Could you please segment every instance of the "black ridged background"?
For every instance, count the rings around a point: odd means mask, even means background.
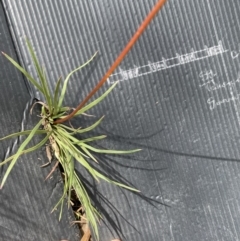
[[[218,75],[214,81],[221,83],[234,80],[238,78],[240,51],[239,39],[240,27],[239,19],[240,5],[239,1],[209,0],[196,1],[188,0],[169,0],[151,24],[115,73],[153,62],[198,50],[217,45],[221,40],[226,52],[218,55],[121,82],[106,99],[90,113],[97,117],[106,116],[98,132],[108,135],[108,139],[100,144],[105,147],[117,149],[142,148],[141,152],[125,157],[102,158],[106,163],[140,190],[142,194],[166,205],[157,204],[153,206],[142,197],[107,184],[103,182],[97,185],[97,189],[117,209],[113,212],[101,201],[102,206],[112,218],[119,221],[118,225],[125,236],[122,240],[141,241],[164,240],[169,241],[216,240],[231,241],[240,240],[240,213],[239,118],[239,102],[225,104],[211,111],[206,101],[212,96],[216,99],[223,99],[230,95],[230,89],[226,88],[213,93],[199,87],[201,83],[199,76],[201,71],[211,70]],[[32,43],[41,62],[46,68],[51,86],[55,85],[57,79],[60,75],[65,76],[71,70],[86,61],[95,51],[99,51],[98,57],[85,69],[74,75],[70,82],[66,103],[73,107],[85,96],[101,77],[130,38],[156,1],[100,0],[63,1],[57,0],[29,1],[3,0],[15,43],[22,62],[29,71],[33,69],[24,41],[26,35]],[[100,241],[108,241],[119,236],[110,224],[110,229],[101,221],[100,232]],[[87,125],[85,116],[79,125]],[[37,92],[32,94],[41,99]],[[107,89],[107,83],[100,93]],[[115,217],[116,210],[120,212]],[[239,89],[237,84],[235,91]]]

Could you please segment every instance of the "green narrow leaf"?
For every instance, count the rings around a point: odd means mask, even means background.
[[[85,147],[81,146],[82,150],[94,161],[97,163],[99,162],[96,160],[96,159]]]
[[[103,100],[113,89],[118,83],[117,81],[116,83],[115,83],[102,95],[98,98],[87,105],[85,106],[76,113],[75,116],[82,114],[88,110],[92,108]]]
[[[97,221],[101,216],[98,212],[93,206],[87,192],[78,176],[75,171],[75,177],[73,180],[73,186],[76,191],[76,194],[81,203],[84,208],[86,215],[91,226],[96,236],[97,240],[99,240],[98,226]]]
[[[55,134],[54,136],[56,141],[61,148],[69,152],[71,155],[73,157],[83,166],[89,171],[94,178],[98,181],[98,179],[95,174],[95,171],[90,165],[83,157],[83,154],[72,144],[65,139],[61,139],[61,141]]]
[[[95,170],[96,175],[101,179],[104,180],[109,183],[114,184],[120,187],[136,192],[140,192],[139,190],[124,184],[114,181],[109,178],[105,176],[99,172]]]
[[[59,220],[60,221],[62,217],[62,213],[63,209],[64,200],[62,200],[61,203],[60,211]]]
[[[41,125],[42,124],[42,120],[40,120],[38,124],[34,127],[29,135],[23,143],[22,143],[9,166],[8,167],[6,173],[5,172],[0,188],[1,190],[3,186],[6,181],[7,178],[12,169],[16,162],[19,157],[26,146],[31,140],[38,129]]]
[[[73,140],[73,144],[78,144],[76,145],[83,143],[90,142],[103,139],[107,137],[106,135],[100,135],[102,136],[97,136],[85,139],[74,141]]]
[[[62,153],[65,156],[62,156],[58,159],[60,162],[64,170],[65,176],[64,189],[63,194],[57,203],[54,207],[52,211],[52,212],[57,209],[57,208],[60,204],[62,205],[64,199],[67,194],[67,192],[71,189],[72,183],[71,183],[73,179],[73,174],[71,174],[71,169],[72,167],[73,169],[74,172],[74,165],[73,167],[70,165],[73,165],[73,162],[72,157],[71,157],[66,149],[64,149],[63,148]],[[62,212],[61,208],[60,210],[59,219],[61,219]],[[70,176],[70,180],[69,178]]]
[[[26,154],[30,152],[34,151],[38,149],[46,143],[48,139],[52,132],[49,132],[44,139],[34,146],[28,149],[23,150],[21,153],[21,155]],[[0,167],[1,166],[12,160],[14,157],[15,159],[16,154],[15,154],[11,156],[6,159],[2,162],[0,163]]]
[[[77,139],[73,137],[67,132],[63,129],[59,129],[61,128],[59,127],[58,126],[57,131],[54,131],[55,135],[59,136],[57,135],[59,135],[60,138],[58,138],[58,142],[61,142],[61,144],[64,148],[64,145],[74,146],[74,145],[71,140],[76,141]],[[78,149],[79,154],[80,154],[88,158],[88,156],[87,156],[79,150]],[[64,144],[62,143],[66,143]]]
[[[57,210],[57,208],[61,203],[61,206],[67,193],[68,188],[67,190],[65,186],[64,185],[64,189],[63,194],[57,203],[52,210],[51,213],[55,210]],[[62,209],[60,209],[59,220],[60,221],[62,214]]]
[[[57,114],[52,117],[54,120],[59,118],[63,118],[66,116],[63,116],[67,113],[66,112],[62,112],[62,113]]]
[[[99,125],[104,117],[104,116],[102,117],[96,122],[92,125],[83,129],[75,129],[62,124],[59,124],[59,126],[64,128],[65,129],[72,131],[72,134],[80,133],[84,133],[90,131]]]
[[[40,68],[42,69],[43,76],[43,80],[45,84],[46,88],[48,101],[47,104],[49,101],[49,108],[51,111],[52,114],[53,105],[53,101],[52,97],[53,99],[51,92],[50,94],[50,90],[47,80],[46,73],[44,67]]]
[[[58,112],[59,111],[58,106],[59,90],[61,82],[61,77],[60,77],[57,82],[56,85],[54,93],[53,104],[54,111],[54,115],[56,115]]]
[[[108,150],[95,148],[91,146],[84,143],[81,144],[81,145],[90,150],[97,153],[113,154],[128,154],[136,152],[141,151],[141,149],[127,150]]]
[[[84,167],[85,167],[96,180],[99,181],[96,175],[95,176],[95,172],[94,168],[91,167],[89,163],[85,160],[82,154],[76,147],[72,145],[73,146],[68,145],[70,146],[67,146],[68,152]]]
[[[23,73],[26,78],[42,93],[44,94],[44,90],[42,88],[34,78],[23,68],[14,60],[9,56],[5,53],[2,52],[2,53],[16,68]]]
[[[102,177],[102,179],[110,183],[110,184],[114,184],[122,188],[135,192],[139,192],[141,191],[137,189],[127,185],[125,185],[119,182],[113,181],[112,180],[105,177],[104,175],[100,174],[99,178],[101,175]]]
[[[73,74],[77,71],[89,64],[95,57],[97,55],[97,51],[89,60],[82,65],[70,72],[66,78],[64,82],[64,83],[61,94],[59,100],[58,107],[59,109],[62,105],[63,100],[66,92],[68,82],[72,74]]]
[[[69,185],[67,186],[69,186],[68,190],[69,188],[68,193],[68,208],[70,207],[71,193],[72,186],[74,175],[74,161],[72,156],[70,154],[69,157],[69,168],[68,181]]]
[[[59,112],[66,112],[70,110],[72,108],[68,107],[61,107],[59,110]]]
[[[26,39],[27,46],[29,51],[34,64],[36,70],[39,77],[44,94],[44,96],[46,99],[48,107],[51,109],[52,105],[52,103],[49,89],[45,76],[44,72],[41,67],[34,52],[33,48],[28,40]]]
[[[32,130],[27,130],[25,131],[17,132],[9,135],[2,138],[0,138],[0,141],[11,138],[16,137],[23,135],[27,135],[31,133]],[[39,130],[34,134],[44,134],[48,132],[45,130]]]
[[[99,180],[96,174],[96,170],[83,158],[83,156],[75,154],[77,153],[72,153],[73,156],[74,154],[74,158],[84,167],[85,167],[96,181],[99,182]]]

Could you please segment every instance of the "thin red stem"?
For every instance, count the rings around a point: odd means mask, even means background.
[[[53,124],[57,124],[62,123],[68,120],[74,116],[88,101],[100,88],[106,81],[116,68],[121,62],[133,46],[144,31],[148,25],[154,17],[164,4],[167,0],[159,0],[157,4],[156,4],[148,15],[142,23],[131,39],[112,65],[103,77],[90,93],[88,95],[77,107],[77,108],[64,118],[55,120]]]

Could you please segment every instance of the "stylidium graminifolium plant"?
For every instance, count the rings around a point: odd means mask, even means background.
[[[37,104],[41,105],[41,110],[40,119],[33,129],[14,133],[0,139],[3,140],[20,136],[27,136],[22,143],[15,154],[9,157],[0,163],[0,166],[9,163],[8,167],[3,177],[0,188],[4,185],[12,169],[20,156],[36,150],[47,144],[47,156],[50,161],[53,154],[62,167],[64,179],[63,195],[53,209],[54,210],[60,207],[60,213],[59,218],[61,218],[63,205],[66,197],[69,206],[71,202],[71,190],[73,189],[83,208],[86,217],[96,237],[99,238],[98,231],[97,221],[101,216],[91,202],[90,198],[81,180],[75,171],[75,161],[79,162],[98,182],[101,179],[108,182],[133,191],[139,191],[134,188],[112,180],[98,171],[91,165],[89,160],[93,160],[97,163],[94,153],[114,154],[126,154],[135,152],[141,149],[127,151],[99,149],[92,146],[91,142],[103,139],[106,135],[95,136],[85,139],[78,140],[74,135],[90,132],[101,123],[103,117],[90,126],[83,129],[70,126],[63,123],[55,124],[54,121],[64,118],[68,115],[70,108],[62,106],[68,82],[73,73],[84,67],[92,61],[96,54],[93,55],[91,59],[68,74],[62,85],[61,78],[57,81],[54,93],[51,93],[48,84],[44,70],[40,65],[29,41],[27,39],[26,43],[39,78],[39,82],[34,79],[30,74],[8,55],[4,53],[3,54],[17,69],[21,71],[24,75],[44,96],[46,102],[36,101],[32,108]],[[105,93],[76,112],[75,117],[83,114],[90,109],[97,105],[110,93],[117,83],[109,88]],[[28,145],[35,135],[45,135],[40,142],[34,146],[28,147]]]

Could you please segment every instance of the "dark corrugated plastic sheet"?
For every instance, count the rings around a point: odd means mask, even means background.
[[[134,241],[171,240],[177,241],[212,240],[236,241],[240,239],[240,199],[239,126],[240,122],[239,101],[240,21],[239,23],[240,5],[239,1],[210,0],[199,1],[185,0],[169,0],[163,9],[157,16],[100,93],[106,90],[116,79],[121,81],[105,101],[90,113],[97,117],[106,116],[98,132],[109,136],[100,146],[117,149],[142,148],[142,152],[126,157],[103,157],[99,159],[111,176],[117,173],[141,190],[142,196],[128,192],[102,182],[91,189],[98,206],[105,215],[100,227],[101,241],[108,241],[121,235],[122,239]],[[75,75],[69,84],[68,96],[66,103],[71,106],[75,106],[97,82],[117,56],[156,1],[150,0],[130,1],[126,0],[78,1],[29,1],[3,0],[16,47],[23,64],[32,72],[32,67],[24,41],[25,35],[30,39],[38,56],[45,67],[52,87],[60,75],[65,76],[69,71],[86,61],[98,49],[99,57],[87,68]],[[21,97],[14,88],[11,100],[15,104],[17,97],[22,102],[26,96]],[[76,125],[87,125],[88,117],[83,117]],[[7,115],[13,111],[1,106]],[[146,197],[165,204],[150,202]],[[21,167],[27,168],[24,157]],[[79,172],[84,176],[82,168],[78,167]],[[20,190],[29,191],[25,185]],[[85,179],[86,183],[93,182],[89,179]],[[16,167],[15,172],[20,172]]]
[[[45,159],[44,149],[43,151],[20,158],[0,193],[0,241],[18,241],[22,240],[31,241],[57,241],[69,239],[70,240],[79,240],[79,234],[77,235],[78,230],[70,226],[70,222],[74,220],[73,213],[65,206],[62,220],[58,222],[58,212],[50,213],[52,209],[59,199],[62,192],[62,183],[60,173],[55,173],[50,180],[43,181],[51,169],[51,167],[43,168],[39,166],[48,161]],[[31,107],[31,98],[22,76],[3,56],[0,56],[0,118],[1,122],[0,135],[2,137],[11,133],[19,131],[23,128],[28,129],[38,120],[29,116],[29,107]],[[17,59],[15,51],[2,6],[0,3],[0,50],[5,52]],[[0,149],[0,155],[2,160],[6,156],[14,153],[19,143],[18,141],[10,140],[1,142]],[[1,167],[0,172],[1,178],[6,169]]]

